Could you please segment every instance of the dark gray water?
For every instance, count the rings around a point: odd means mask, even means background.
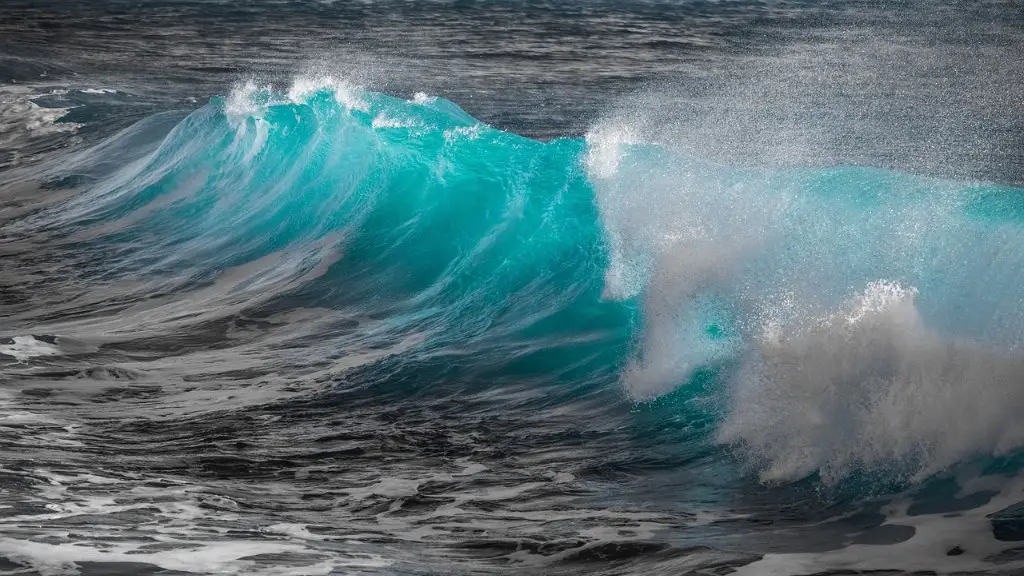
[[[96,98],[73,93],[40,101],[46,106],[79,105],[64,120],[85,123],[87,131],[120,129],[157,111],[191,108],[247,77],[286,82],[299,73],[320,69],[343,73],[365,85],[396,94],[429,93],[447,97],[484,122],[525,135],[544,138],[581,134],[617,105],[651,109],[653,100],[677,123],[713,117],[717,133],[710,135],[731,145],[769,138],[820,138],[814,157],[822,163],[855,162],[1021,183],[1021,45],[1024,14],[1013,2],[948,3],[884,2],[513,2],[107,2],[78,4],[12,1],[3,7],[0,82],[34,87],[35,93],[81,85],[119,90],[121,98]],[[747,145],[740,156],[758,151]],[[652,95],[638,103],[637,93]]]

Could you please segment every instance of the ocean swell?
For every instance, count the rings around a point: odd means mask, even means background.
[[[103,266],[80,272],[92,287],[147,298],[110,316],[97,315],[46,328],[49,333],[102,340],[171,334],[227,315],[297,306],[373,321],[357,343],[369,349],[402,340],[400,359],[453,358],[483,381],[498,373],[527,374],[552,387],[614,382],[635,403],[659,398],[705,373],[715,374],[709,406],[718,422],[717,442],[728,445],[766,481],[795,480],[815,473],[833,483],[858,470],[896,468],[904,478],[921,478],[973,456],[1015,451],[1024,441],[1021,345],[1024,341],[1024,221],[1019,189],[944,181],[861,167],[740,169],[707,162],[610,118],[585,137],[538,142],[486,126],[446,99],[418,95],[408,100],[369,91],[337,78],[298,79],[285,91],[249,82],[191,113],[150,149],[83,185],[80,194],[12,225],[56,238],[70,249],[102,254]],[[105,161],[120,135],[51,173],[54,181],[66,181]],[[36,325],[30,312],[12,317],[24,335]],[[348,333],[330,344],[338,348],[355,345]]]

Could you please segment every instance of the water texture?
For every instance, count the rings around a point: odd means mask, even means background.
[[[14,574],[680,574],[1017,573],[1023,570],[1020,468],[1024,454],[1024,191],[1020,185],[1022,17],[1012,4],[958,5],[929,12],[916,4],[692,3],[468,4],[150,2],[134,7],[110,0],[90,6],[12,2],[0,29],[0,312],[0,572]]]

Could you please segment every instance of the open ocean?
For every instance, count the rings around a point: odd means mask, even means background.
[[[0,574],[53,576],[318,575],[782,575],[1024,574],[1024,5],[1020,1],[600,0],[1,0],[0,5]]]

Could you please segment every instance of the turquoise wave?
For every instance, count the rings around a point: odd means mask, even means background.
[[[1024,341],[1024,191],[992,185],[949,182],[861,167],[741,169],[708,163],[664,142],[647,142],[625,123],[608,120],[585,137],[538,142],[484,125],[447,100],[419,95],[410,101],[332,81],[297,83],[288,94],[250,84],[187,115],[152,149],[137,150],[123,166],[107,169],[71,200],[36,217],[32,225],[58,233],[76,248],[105,254],[95,279],[112,283],[143,279],[145,291],[207,294],[193,312],[297,306],[354,312],[384,322],[368,339],[408,340],[410,358],[458,358],[484,380],[502,376],[574,389],[614,384],[633,402],[651,401],[690,384],[711,395],[716,441],[729,445],[766,480],[789,480],[815,474],[837,481],[857,469],[895,467],[923,477],[976,455],[1012,452],[1024,443],[1024,426],[1015,415],[1024,405],[1024,363],[1017,354]],[[110,159],[111,149],[135,140],[123,133],[61,169],[64,177]]]

